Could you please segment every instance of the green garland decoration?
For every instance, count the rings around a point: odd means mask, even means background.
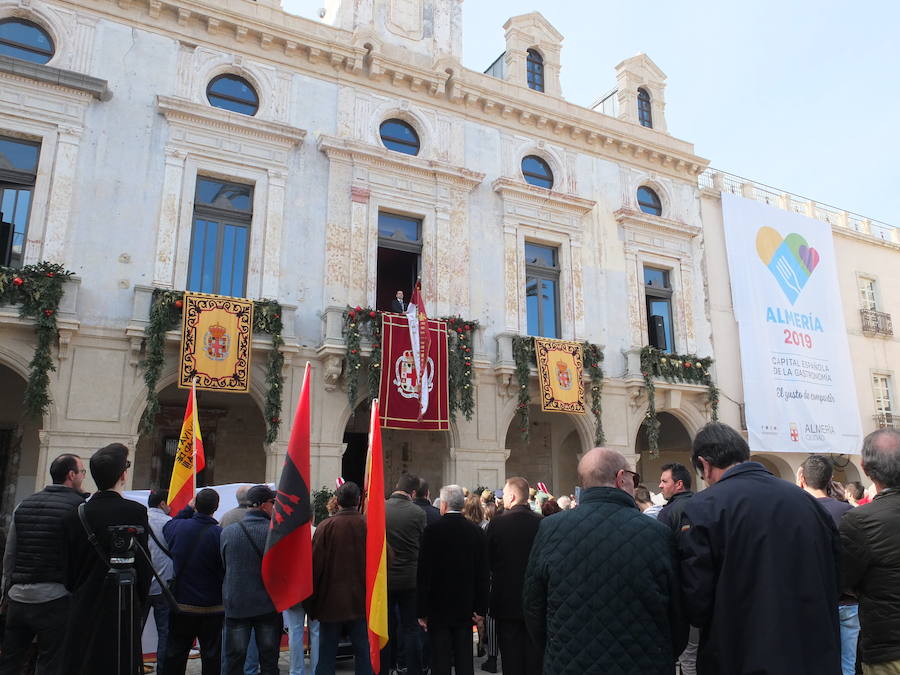
[[[530,369],[532,365],[537,365],[533,337],[512,336],[513,355],[516,367],[516,376],[518,387],[518,397],[517,410],[519,417],[519,425],[522,441],[529,441],[529,407],[531,400],[529,389]],[[584,367],[589,374],[591,387],[591,409],[595,423],[595,444],[601,446],[606,442],[602,419],[602,390],[604,374],[601,365],[604,359],[602,348],[598,345],[585,341],[583,347]]]
[[[147,390],[146,406],[139,425],[139,434],[146,435],[153,431],[159,408],[157,386],[165,361],[165,334],[179,326],[182,320],[182,313],[184,292],[154,288],[148,324],[145,330],[145,356],[140,365]],[[267,388],[264,412],[267,426],[266,443],[273,443],[277,438],[280,425],[284,378],[283,374],[284,356],[281,350],[284,345],[283,336],[282,307],[277,301],[265,299],[254,301],[254,331],[269,334],[272,339],[272,351],[269,356],[265,380]]]
[[[462,319],[458,316],[450,316],[439,319],[446,322],[448,327],[448,338],[449,362],[448,367],[449,391],[449,410],[451,419],[455,421],[457,410],[461,411],[467,420],[471,421],[474,411],[474,389],[472,382],[473,335],[478,326],[478,321]]]
[[[29,375],[26,385],[23,404],[24,412],[27,417],[38,419],[47,413],[52,400],[49,392],[50,372],[56,370],[51,349],[54,341],[58,336],[57,314],[64,291],[64,285],[73,274],[57,263],[41,262],[20,268],[0,267],[0,304],[19,305],[19,317],[33,319],[35,323],[36,344],[34,354],[29,366]]]
[[[371,324],[369,331],[372,337],[372,352],[370,358],[370,366],[368,373],[369,399],[376,397],[380,389],[381,345],[382,318],[381,312],[369,307],[364,308],[360,306],[352,307],[348,306],[343,315],[344,326],[343,330],[346,343],[345,366],[344,370],[347,380],[348,400],[352,409],[355,409],[358,390],[358,381],[357,372],[362,366],[361,343],[361,333],[363,326]]]
[[[604,359],[603,351],[599,346],[585,341],[583,344],[584,366],[590,376],[591,394],[591,409],[595,422],[595,446],[602,447],[605,443],[605,436],[602,419],[602,390],[604,374],[601,365]]]
[[[314,525],[317,526],[329,517],[327,506],[328,502],[334,494],[334,491],[325,486],[323,486],[311,493],[314,519]]]
[[[519,417],[519,427],[522,440],[527,443],[529,439],[530,423],[529,407],[531,398],[529,391],[530,369],[531,365],[536,362],[533,337],[512,336],[512,348],[516,369],[516,375],[518,387],[517,410]]]
[[[710,371],[713,359],[709,357],[700,358],[693,354],[684,355],[667,353],[646,345],[641,351],[640,356],[641,371],[648,394],[648,406],[644,421],[648,450],[653,457],[658,456],[658,444],[660,423],[657,416],[655,397],[655,378],[662,378],[669,382],[680,382],[707,385],[707,401],[710,406],[712,421],[718,421],[718,413],[719,391],[712,379]]]

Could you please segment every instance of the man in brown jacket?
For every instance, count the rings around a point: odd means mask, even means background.
[[[353,646],[356,675],[371,675],[365,606],[366,522],[359,512],[360,488],[354,483],[348,481],[338,488],[336,494],[339,511],[319,525],[313,538],[313,594],[304,604],[310,618],[320,620],[320,649],[316,675],[334,675],[336,656],[339,639],[346,632]]]

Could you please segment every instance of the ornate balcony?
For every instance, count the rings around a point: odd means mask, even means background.
[[[893,334],[891,314],[874,310],[862,309],[860,311],[861,318],[862,332],[866,334],[873,335],[892,336]]]

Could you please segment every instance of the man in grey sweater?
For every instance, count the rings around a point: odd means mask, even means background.
[[[250,505],[243,519],[225,528],[221,536],[221,550],[225,568],[223,591],[225,613],[226,675],[242,675],[251,631],[255,632],[256,643],[259,653],[260,675],[277,675],[282,622],[282,616],[275,608],[265,588],[261,575],[262,559],[276,495],[267,485],[255,485],[247,492],[247,500]]]

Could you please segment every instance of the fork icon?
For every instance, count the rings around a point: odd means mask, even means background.
[[[788,262],[781,256],[776,262],[776,268],[781,278],[785,285],[799,295],[802,289],[795,272]]]

